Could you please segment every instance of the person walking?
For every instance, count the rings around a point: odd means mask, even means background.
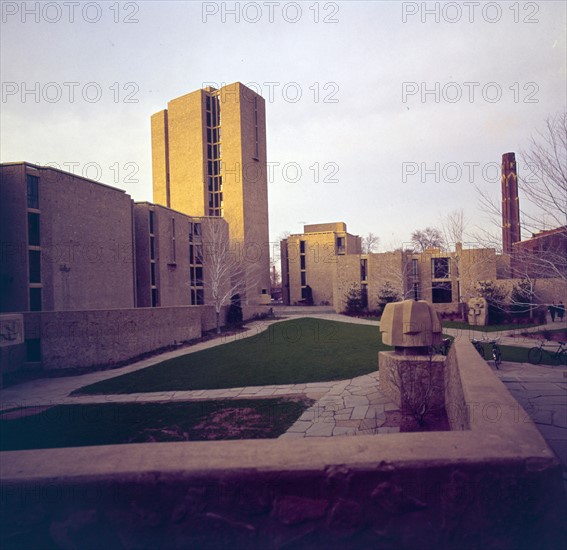
[[[561,300],[560,300],[558,305],[557,306],[557,314],[560,322],[562,322],[565,314],[565,306]]]
[[[548,308],[551,317],[552,323],[553,321],[554,323],[557,310],[557,309],[554,303],[552,303]]]

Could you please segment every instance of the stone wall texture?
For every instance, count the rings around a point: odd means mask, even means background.
[[[201,337],[201,315],[200,308],[195,306],[164,308],[143,308],[103,310],[24,313],[26,339],[41,338],[41,367],[46,370],[69,368],[81,368],[120,363],[149,352],[178,343]]]

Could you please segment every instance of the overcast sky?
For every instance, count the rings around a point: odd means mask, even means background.
[[[60,166],[125,190],[136,200],[151,200],[150,115],[166,107],[169,100],[204,86],[242,81],[266,98],[268,153],[273,175],[269,182],[270,236],[273,241],[284,231],[301,232],[303,223],[345,221],[350,232],[363,235],[371,231],[381,237],[381,250],[409,241],[412,230],[438,224],[445,213],[462,207],[472,226],[485,223],[475,185],[498,198],[500,185],[498,168],[503,152],[516,151],[522,172],[521,150],[549,115],[566,109],[566,2],[557,2],[273,2],[142,2],[70,2],[2,2],[1,65],[1,162],[24,161]]]

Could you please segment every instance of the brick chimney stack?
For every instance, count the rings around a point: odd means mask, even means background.
[[[502,192],[502,231],[503,253],[508,254],[512,254],[512,244],[521,240],[518,189],[515,153],[511,152],[503,154],[502,159],[502,174],[501,178]]]

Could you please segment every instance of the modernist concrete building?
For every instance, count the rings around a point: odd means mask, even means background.
[[[151,116],[152,142],[152,163],[154,202],[192,216],[221,216],[227,221],[231,243],[244,265],[246,294],[243,298],[249,303],[269,302],[270,286],[265,101],[262,97],[238,82],[215,89],[210,87],[198,90],[170,101],[166,109]]]
[[[309,288],[311,293],[313,304],[333,304],[333,279],[339,257],[347,255],[361,255],[361,238],[348,233],[346,224],[342,222],[329,223],[304,225],[304,233],[291,235],[281,242],[281,261],[283,300],[284,304],[298,304],[305,303],[309,298]]]
[[[131,308],[136,304],[133,219],[131,198],[124,191],[54,168],[20,162],[0,165],[0,247],[0,312],[53,311]]]
[[[497,279],[496,251],[492,249],[465,249],[459,243],[454,252],[446,252],[436,249],[429,249],[422,253],[415,253],[411,250],[338,257],[334,280],[334,296],[333,305],[338,312],[345,309],[346,294],[354,283],[360,286],[368,308],[375,311],[378,307],[380,302],[379,297],[385,285],[391,287],[401,299],[427,300],[432,303],[439,312],[457,312],[460,303],[475,295],[475,286],[478,281]]]
[[[141,307],[161,307],[211,304],[212,279],[215,273],[212,261],[228,248],[228,224],[221,217],[191,217],[169,208],[145,202],[134,203],[126,192],[63,171],[26,163],[12,163],[0,165],[0,214],[2,221],[0,228],[0,312],[101,310]],[[232,258],[224,257],[225,269]]]
[[[146,307],[196,305],[203,305],[212,303],[212,278],[219,273],[214,271],[214,260],[218,259],[219,247],[228,242],[228,226],[225,220],[219,217],[191,217],[168,208],[146,202],[138,202],[134,204],[136,249],[136,273],[137,303],[138,307]]]

